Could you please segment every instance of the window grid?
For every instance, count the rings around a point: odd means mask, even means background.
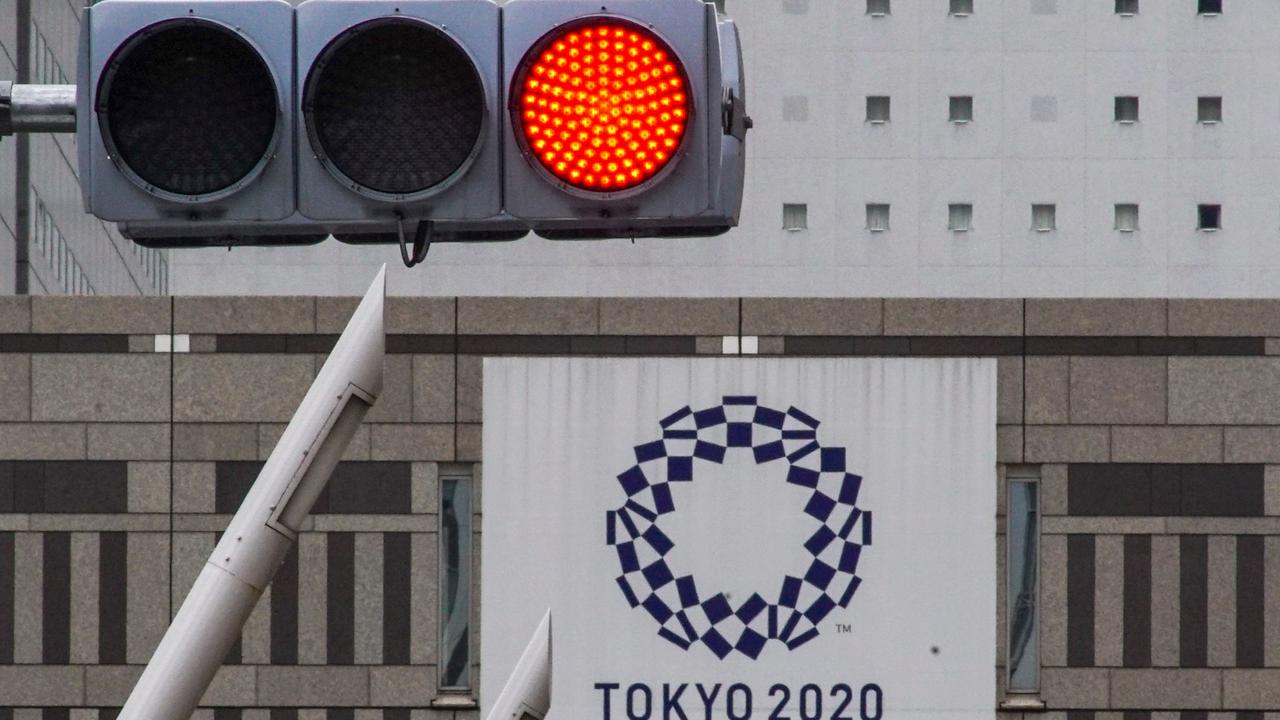
[[[1048,232],[1056,230],[1056,205],[1045,203],[1032,204],[1032,229],[1038,232]]]
[[[1204,232],[1214,232],[1222,229],[1221,216],[1221,205],[1217,204],[1199,204],[1197,207],[1197,229]]]
[[[439,686],[441,690],[456,693],[468,693],[472,685],[472,667],[470,643],[472,568],[472,481],[469,474],[453,473],[440,478],[440,609],[440,645]]]
[[[1138,122],[1139,118],[1139,98],[1136,96],[1117,96],[1114,100],[1114,118],[1115,122],[1123,124],[1130,124]]]
[[[807,205],[787,203],[783,205],[783,229],[788,231],[795,232],[807,229]]]
[[[1139,230],[1139,205],[1130,203],[1119,203],[1114,206],[1114,229],[1121,232],[1135,232]]]
[[[890,228],[890,205],[885,203],[868,203],[866,206],[866,229],[872,232],[887,232]]]
[[[866,14],[872,16],[883,16],[891,14],[891,0],[867,0],[866,5]]]
[[[1197,119],[1200,124],[1215,124],[1223,121],[1222,99],[1220,96],[1202,96],[1197,99]]]
[[[1006,600],[1008,693],[1013,694],[1039,693],[1040,688],[1039,611],[1039,473],[1023,470],[1010,472],[1007,485],[1008,501],[1006,560]]]
[[[888,123],[891,118],[891,101],[889,96],[866,96],[866,121],[875,124]]]

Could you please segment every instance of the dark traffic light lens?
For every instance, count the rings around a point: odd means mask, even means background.
[[[147,187],[182,196],[204,196],[233,188],[259,171],[275,139],[279,105],[276,85],[266,64],[251,46],[228,29],[203,21],[183,20],[154,26],[134,37],[117,52],[102,80],[97,108],[111,153]]]
[[[314,151],[339,178],[355,189],[400,196],[422,193],[448,179],[471,157],[479,139],[486,95],[477,72],[469,56],[443,32],[423,23],[402,19],[388,19],[367,22],[335,40],[322,54],[309,75],[304,94],[304,111]]]

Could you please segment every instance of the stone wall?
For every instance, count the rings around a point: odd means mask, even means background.
[[[999,364],[998,453],[1002,466],[1038,465],[1042,484],[1042,696],[1054,720],[1235,717],[1250,720],[1280,709],[1280,468],[1280,354],[1280,300],[1041,300],[394,298],[388,300],[387,385],[281,573],[253,615],[197,717],[225,719],[476,718],[475,709],[442,707],[437,689],[438,476],[469,468],[480,481],[481,363],[486,354],[681,355],[736,353],[775,355],[996,356]],[[0,298],[0,707],[0,718],[112,718],[227,521],[355,306],[355,298],[7,298]]]

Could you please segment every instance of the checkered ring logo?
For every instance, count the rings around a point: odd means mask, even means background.
[[[720,405],[697,411],[685,406],[661,421],[661,439],[634,447],[636,463],[616,478],[627,496],[624,505],[606,514],[607,544],[615,549],[622,570],[616,581],[631,608],[641,608],[659,624],[658,635],[685,650],[702,643],[722,660],[735,651],[755,660],[771,640],[794,650],[819,635],[819,624],[838,606],[846,609],[861,582],[856,572],[862,549],[871,545],[872,516],[856,504],[863,478],[847,470],[845,448],[821,446],[817,438],[818,420],[792,406],[784,412],[761,405],[754,396],[724,396]],[[736,606],[721,592],[699,585],[692,575],[680,573],[667,562],[675,543],[659,527],[662,517],[676,512],[671,485],[695,480],[698,467],[706,463],[723,464],[727,453],[751,453],[757,466],[777,469],[780,480],[812,491],[803,513],[817,526],[803,546],[813,561],[801,573],[784,575],[778,587],[756,592]]]

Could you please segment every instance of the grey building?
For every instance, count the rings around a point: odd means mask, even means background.
[[[497,631],[499,619],[478,624],[479,568],[483,357],[509,354],[843,356],[987,356],[998,362],[997,472],[997,622],[1004,635],[1008,581],[1020,607],[1034,606],[1036,649],[1022,655],[1018,685],[1006,689],[1004,639],[996,639],[1000,693],[991,698],[991,717],[1063,720],[1259,720],[1280,710],[1280,397],[1280,301],[1223,300],[454,298],[392,298],[388,305],[386,386],[291,555],[253,615],[197,714],[204,720],[475,719],[479,633]],[[7,388],[0,400],[0,718],[112,719],[355,304],[351,298],[9,298],[0,299],[0,371]],[[1005,552],[1039,574],[1006,577]]]
[[[33,135],[0,141],[0,293],[128,295],[155,295],[169,293],[169,262],[166,252],[146,249],[122,238],[113,226],[83,213],[76,167],[76,141],[73,135]],[[74,83],[81,2],[68,0],[0,0],[0,77],[25,82],[51,84]]]

